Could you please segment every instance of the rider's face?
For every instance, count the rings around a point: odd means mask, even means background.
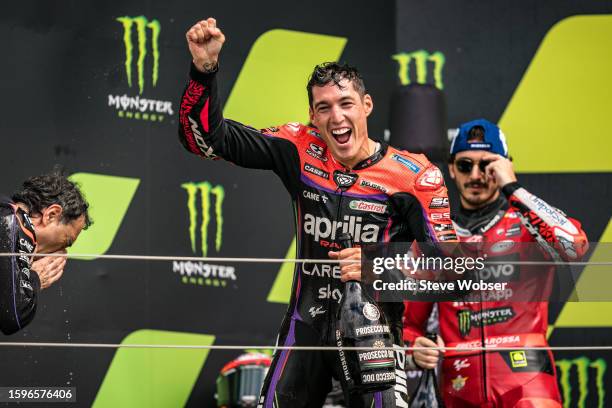
[[[373,109],[372,99],[369,94],[361,95],[355,89],[352,82],[345,79],[340,82],[340,86],[333,83],[322,86],[316,86],[312,88],[312,105],[310,109],[310,120],[319,130],[334,158],[345,166],[350,168],[370,155],[368,143],[367,118]]]
[[[474,209],[479,208],[491,202],[496,199],[499,193],[497,184],[494,178],[488,178],[479,165],[484,156],[490,155],[490,152],[481,150],[471,150],[457,153],[454,162],[449,165],[449,170],[451,177],[455,182],[461,197],[462,205],[466,208]],[[459,170],[463,167],[457,164],[462,161],[472,164],[471,169],[466,173]],[[470,166],[463,166],[464,168]]]

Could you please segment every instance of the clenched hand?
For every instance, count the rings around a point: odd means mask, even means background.
[[[67,261],[66,257],[46,256],[33,261],[31,269],[33,270],[38,274],[41,285],[41,289],[45,289],[49,287],[54,283],[61,278]],[[57,254],[66,254],[65,250],[54,252]]]
[[[194,25],[187,31],[186,36],[187,41],[190,52],[193,58],[193,62],[197,69],[204,73],[214,70],[217,66],[219,54],[225,40],[225,36],[217,26],[216,20],[213,17],[200,21]]]

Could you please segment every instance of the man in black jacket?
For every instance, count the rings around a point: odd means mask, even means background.
[[[61,174],[53,173],[29,178],[24,182],[22,188],[13,194],[11,198],[0,198],[0,253],[20,253],[22,256],[0,256],[0,330],[5,334],[12,334],[23,328],[32,321],[36,311],[39,291],[48,287],[58,280],[62,275],[66,261],[66,257],[50,256],[35,257],[35,253],[44,254],[65,253],[65,249],[73,244],[82,229],[87,228],[91,223],[88,213],[88,205],[78,187]]]

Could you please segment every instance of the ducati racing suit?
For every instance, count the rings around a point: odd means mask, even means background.
[[[525,265],[513,265],[512,261],[550,260],[544,248],[548,248],[564,260],[578,260],[588,248],[587,238],[579,223],[530,193],[515,182],[505,186],[497,200],[481,209],[473,210],[461,209],[453,218],[457,233],[463,246],[479,246],[479,254],[488,254],[488,260],[503,259],[507,264],[490,265],[481,272],[483,280],[495,274],[508,281],[514,293],[509,299],[500,298],[478,302],[439,302],[439,332],[447,347],[490,347],[492,352],[446,350],[442,364],[442,394],[447,407],[508,407],[559,406],[560,400],[553,357],[550,350],[521,350],[521,347],[547,347],[548,303],[540,293],[551,293],[556,266],[536,267]],[[411,345],[417,337],[423,336],[433,303],[419,302],[407,302],[404,317],[404,340]],[[494,351],[495,347],[516,347],[516,351]],[[533,302],[523,301],[527,299],[538,299]],[[550,405],[540,405],[544,401]]]

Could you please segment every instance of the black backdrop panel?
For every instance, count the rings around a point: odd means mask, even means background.
[[[208,162],[187,154],[177,140],[179,98],[186,83],[190,59],[183,34],[199,19],[214,15],[228,38],[221,57],[220,92],[223,101],[228,97],[254,41],[262,34],[276,28],[347,38],[341,59],[360,68],[377,106],[370,125],[371,134],[381,139],[388,115],[388,96],[394,83],[391,55],[394,49],[393,2],[355,1],[348,7],[342,2],[304,2],[298,3],[277,1],[204,3],[191,1],[128,1],[109,3],[92,1],[6,5],[0,19],[1,48],[5,58],[0,71],[3,92],[0,127],[3,141],[0,190],[10,193],[25,178],[61,165],[68,174],[83,172],[138,179],[140,183],[108,253],[190,256],[201,256],[202,192],[196,194],[195,252],[191,246],[187,190],[181,184],[205,182],[222,187],[225,194],[220,215],[214,211],[216,196],[209,194],[208,256],[284,258],[294,233],[291,205],[281,183],[270,173],[240,169],[225,162]],[[185,280],[172,262],[120,261],[111,260],[71,261],[61,281],[41,294],[41,307],[34,322],[26,330],[2,340],[119,343],[131,332],[144,329],[214,335],[216,344],[272,345],[287,304],[266,301],[280,265],[276,264],[235,264],[235,279]],[[113,350],[26,348],[2,348],[4,371],[0,376],[0,385],[68,385],[77,387],[77,406],[91,406],[116,355]],[[224,364],[240,352],[215,351],[209,354],[186,400],[188,406],[212,406],[216,375]],[[136,116],[137,109],[123,107],[122,96],[155,101]],[[129,43],[132,47],[131,86],[127,82],[124,24],[129,24]],[[275,105],[264,99],[266,85],[282,74],[275,72],[261,78],[262,99],[252,103]],[[215,247],[219,216],[223,220],[221,248]],[[146,53],[141,70],[137,61],[144,49]],[[140,23],[147,43],[137,31]],[[136,400],[126,398],[125,404],[133,406]],[[303,89],[307,78],[295,85]]]

